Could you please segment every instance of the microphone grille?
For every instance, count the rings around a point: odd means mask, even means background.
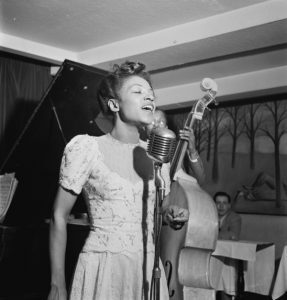
[[[157,162],[164,163],[170,162],[172,158],[175,150],[176,142],[176,136],[174,132],[166,128],[158,128],[154,130],[153,130],[150,135],[148,140],[147,151],[147,152],[151,158],[156,160]]]

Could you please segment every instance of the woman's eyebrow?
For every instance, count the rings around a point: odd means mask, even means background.
[[[142,84],[138,83],[135,83],[131,85],[130,88],[134,87],[135,86],[141,87],[142,88],[150,92],[154,92],[152,88],[150,88],[146,89]]]

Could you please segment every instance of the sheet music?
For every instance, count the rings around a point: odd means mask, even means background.
[[[18,182],[18,181],[15,177],[15,173],[10,173],[8,174],[0,175],[0,223],[2,223],[3,222],[10,205],[14,195]]]

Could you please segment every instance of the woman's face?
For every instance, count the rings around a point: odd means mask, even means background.
[[[154,93],[151,87],[148,82],[144,79],[138,76],[131,76],[124,81],[121,87],[118,92],[119,98],[119,115],[122,121],[128,123],[136,125],[145,125],[150,124],[153,120],[153,115],[155,108],[154,98]]]

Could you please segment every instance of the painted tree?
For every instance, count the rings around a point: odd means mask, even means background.
[[[280,141],[283,135],[287,133],[287,105],[286,101],[272,101],[274,102],[269,102],[264,105],[266,109],[270,112],[274,126],[270,127],[265,126],[261,129],[266,135],[266,136],[270,138],[274,145],[274,154],[275,172],[276,194],[276,208],[281,206],[281,181],[280,158]]]
[[[256,104],[252,103],[249,105],[245,106],[245,110],[244,117],[245,115],[244,126],[244,132],[245,134],[248,138],[250,142],[250,149],[249,153],[250,157],[250,168],[253,169],[255,168],[255,138],[258,131],[259,130],[263,120],[263,114],[258,111],[260,107],[260,104]]]
[[[196,120],[193,127],[195,139],[195,145],[197,150],[199,154],[207,149],[208,144],[207,141],[208,130],[207,123],[207,119],[205,118],[201,120]]]
[[[235,166],[236,150],[238,138],[243,134],[244,128],[244,115],[242,107],[238,106],[232,106],[234,107],[226,108],[226,113],[229,117],[229,121],[227,125],[227,133],[231,136],[232,140],[232,148],[231,155],[232,153],[231,162],[231,167],[234,168]]]
[[[224,123],[225,113],[226,112],[222,109],[216,109],[212,110],[210,115],[212,128],[213,132],[213,157],[212,174],[212,178],[214,182],[217,182],[219,178],[218,157],[218,147],[220,139],[225,135],[226,131],[226,127]]]
[[[207,144],[206,149],[206,160],[210,162],[211,152],[212,139],[214,132],[212,124],[212,119],[211,112],[209,112],[206,119],[207,121],[205,122],[206,128],[206,140]]]

